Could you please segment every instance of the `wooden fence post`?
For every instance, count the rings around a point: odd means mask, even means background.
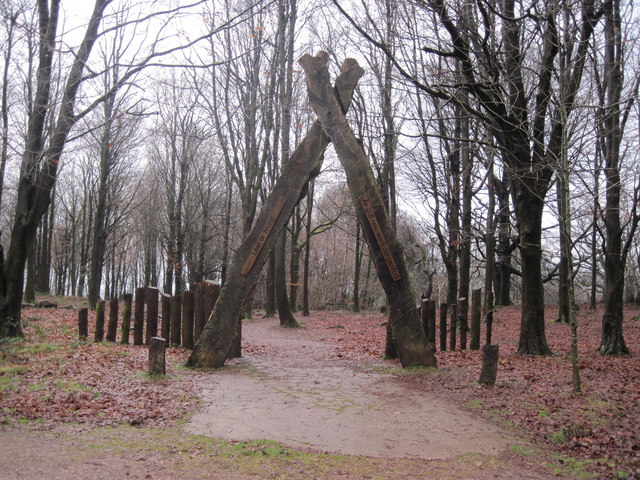
[[[457,305],[458,304],[454,303],[450,305],[450,326],[449,345],[449,349],[452,351],[456,351],[457,323]]]
[[[440,306],[440,351],[447,351],[447,325],[448,307],[448,303],[441,303]]]
[[[468,298],[462,297],[458,299],[457,310],[457,316],[460,333],[460,350],[467,350],[467,334],[469,330],[468,319]]]
[[[194,292],[189,290],[190,291],[184,291],[182,295],[182,344],[183,348],[194,349]]]
[[[169,342],[170,337],[171,325],[171,296],[165,293],[162,293],[161,298],[161,314],[162,318],[161,323],[161,337]]]
[[[125,345],[129,344],[130,329],[131,325],[132,303],[132,294],[127,293],[123,295],[124,304],[123,305],[121,333],[121,338],[120,342]]]
[[[147,317],[146,342],[149,343],[152,338],[157,336],[158,324],[158,288],[153,286],[148,286],[146,289],[145,296],[147,312]]]
[[[479,350],[480,346],[481,321],[480,323],[481,315],[482,289],[474,289],[472,292],[472,301],[471,324],[471,333],[470,350]]]
[[[140,287],[135,289],[134,308],[134,338],[133,345],[143,345],[144,323],[145,297],[145,287]]]
[[[482,348],[483,359],[482,368],[479,380],[479,383],[489,385],[494,385],[496,381],[499,352],[499,345],[484,345]]]
[[[165,338],[151,337],[149,343],[149,357],[148,374],[152,376],[166,375],[166,364],[165,360],[166,342]]]
[[[181,301],[182,299],[180,293],[171,298],[171,322],[170,331],[171,337],[170,344],[173,348],[181,345]]]
[[[104,324],[105,304],[105,300],[98,300],[96,307],[96,320],[95,333],[94,338],[95,342],[101,342],[104,337]]]
[[[117,330],[118,314],[119,307],[118,302],[118,297],[110,299],[110,306],[108,327],[107,331],[106,340],[112,342],[116,341]]]
[[[436,340],[436,312],[435,301],[432,299],[427,299],[426,307],[427,309],[427,318],[429,334],[428,339],[429,343],[433,344],[435,350]]]
[[[88,336],[88,308],[81,308],[78,312],[78,334],[80,340],[87,340]]]

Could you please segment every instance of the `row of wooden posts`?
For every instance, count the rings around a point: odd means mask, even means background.
[[[200,282],[191,290],[172,296],[159,292],[158,288],[152,286],[136,288],[134,295],[128,294],[123,295],[123,304],[120,343],[130,344],[131,329],[133,331],[133,345],[151,344],[151,339],[158,336],[165,339],[168,346],[179,346],[192,349],[212,311],[220,291],[220,286],[211,282]],[[119,298],[112,298],[109,302],[109,313],[105,338],[105,301],[101,300],[97,303],[95,317],[95,330],[94,339],[97,343],[103,340],[115,342],[117,337],[119,314]],[[88,336],[88,308],[81,308],[78,313],[79,338],[86,340]]]
[[[436,326],[436,305],[433,299],[423,299],[420,307],[422,325],[429,342],[443,351],[450,350],[455,351],[457,346],[457,334],[460,333],[460,350],[467,350],[468,331],[471,334],[469,349],[479,351],[481,344],[480,336],[482,289],[472,290],[471,315],[471,321],[469,326],[458,325],[457,304],[440,303],[439,320],[439,332]],[[487,324],[487,344],[491,344],[491,325]],[[436,342],[438,332],[440,342]],[[450,341],[447,348],[447,336]]]
[[[420,307],[422,325],[429,342],[436,346],[436,334],[439,333],[439,347],[441,351],[447,351],[447,334],[449,334],[449,350],[456,351],[458,327],[457,322],[457,304],[449,305],[445,303],[440,303],[439,332],[436,331],[436,305],[434,300],[428,299],[423,299]],[[489,320],[486,324],[486,342],[482,347],[483,361],[479,380],[480,384],[494,385],[496,380],[499,352],[499,345],[491,345],[492,325]],[[482,289],[476,289],[472,291],[471,314],[471,321],[468,329],[471,335],[469,349],[474,350],[479,350],[481,346],[481,313]],[[460,325],[460,350],[467,350],[467,326]],[[448,329],[448,318],[452,319]]]

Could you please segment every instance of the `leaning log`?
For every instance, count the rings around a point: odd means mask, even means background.
[[[437,366],[433,349],[426,336],[419,318],[414,295],[402,248],[396,237],[387,213],[381,193],[368,160],[361,144],[356,137],[346,119],[341,106],[330,86],[327,64],[328,54],[321,52],[316,56],[304,55],[299,62],[305,71],[310,104],[318,117],[324,132],[331,140],[346,173],[348,186],[354,203],[357,217],[370,250],[377,275],[386,294],[389,307],[389,318],[393,331],[397,353],[403,367],[420,366]]]
[[[197,367],[221,367],[224,363],[236,333],[239,320],[238,312],[244,311],[246,302],[256,285],[269,252],[273,248],[277,235],[287,223],[299,201],[304,198],[309,181],[317,175],[322,165],[324,152],[330,140],[323,132],[319,122],[315,122],[302,141],[294,151],[282,171],[256,219],[252,229],[236,252],[226,281],[212,314],[208,319],[189,359],[186,365]],[[341,75],[337,78],[335,90],[345,109],[348,107],[355,87],[363,71],[354,60],[349,59],[344,62]]]

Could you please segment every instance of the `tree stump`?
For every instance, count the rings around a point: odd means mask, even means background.
[[[499,345],[483,345],[482,350],[483,360],[481,374],[480,373],[479,383],[487,385],[494,385],[496,381],[499,352]]]
[[[101,342],[104,338],[104,326],[105,304],[105,300],[98,300],[96,307],[96,320],[95,333],[94,338],[95,342]]]
[[[128,293],[123,296],[124,303],[122,315],[121,338],[120,342],[124,345],[128,345],[129,341],[131,321],[132,307],[132,294]]]
[[[182,295],[182,345],[184,348],[193,349],[194,347],[194,291],[185,291]]]
[[[440,333],[440,351],[447,351],[447,327],[448,307],[448,303],[440,303],[440,323],[439,327]]]
[[[156,337],[158,328],[158,288],[153,286],[148,286],[146,289],[145,295],[147,314],[146,341],[148,345],[152,337]]]
[[[145,287],[140,287],[135,289],[134,308],[134,338],[133,345],[143,345],[144,323],[145,297]]]
[[[479,350],[480,346],[481,322],[482,289],[474,289],[472,292],[472,301],[471,324],[471,331],[470,350]]]
[[[171,319],[170,334],[171,332],[170,344],[173,348],[181,345],[181,303],[182,298],[180,294],[171,297]]]
[[[170,338],[171,324],[171,296],[165,293],[162,293],[161,298],[161,337],[167,340],[171,339]]]
[[[78,313],[78,334],[80,340],[87,340],[88,336],[88,308],[81,308]]]
[[[207,319],[205,316],[205,282],[200,282],[195,285],[194,292],[194,343],[197,341],[203,329]]]
[[[165,360],[166,342],[165,338],[155,337],[151,337],[149,343],[149,355],[148,374],[151,376],[162,376],[166,374],[166,364]]]
[[[112,342],[116,342],[117,330],[118,313],[119,307],[118,302],[118,298],[112,298],[110,301],[110,306],[108,327],[107,331],[106,340]]]

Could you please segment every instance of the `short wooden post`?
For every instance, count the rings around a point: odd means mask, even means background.
[[[123,310],[122,315],[121,336],[120,343],[124,345],[129,344],[130,329],[131,325],[132,307],[132,301],[133,297],[131,293],[127,293],[123,295]]]
[[[456,350],[457,328],[457,304],[450,304],[450,327],[449,344],[449,348],[452,352]]]
[[[460,350],[467,350],[467,337],[469,329],[468,320],[468,298],[464,297],[458,298],[457,310],[457,314],[460,336]]]
[[[78,312],[78,334],[80,340],[87,340],[88,336],[88,308],[81,308]]]
[[[171,335],[170,344],[173,348],[181,345],[181,303],[182,298],[180,294],[171,297],[171,322],[170,331]]]
[[[151,339],[151,338],[157,336],[158,324],[158,288],[149,285],[146,289],[145,295],[147,314],[147,326],[145,339],[148,345]]]
[[[439,314],[440,321],[440,351],[447,351],[447,327],[448,307],[448,303],[440,303],[440,316]]]
[[[207,319],[205,316],[205,282],[200,282],[195,285],[194,292],[194,343],[197,341],[203,329]]]
[[[429,327],[428,326],[429,334],[428,339],[429,343],[433,344],[434,348],[436,344],[436,308],[435,301],[431,299],[427,299],[427,305],[426,303],[427,311],[427,320]]]
[[[144,327],[145,294],[145,287],[140,287],[135,289],[134,308],[134,336],[133,345],[143,345]]]
[[[482,350],[483,360],[481,374],[480,373],[479,383],[487,385],[494,385],[496,381],[498,363],[499,353],[499,345],[483,345]]]
[[[95,333],[94,338],[95,342],[101,342],[104,338],[104,322],[105,308],[105,304],[104,300],[98,300],[96,307],[96,320]]]
[[[165,293],[162,293],[161,298],[161,335],[163,339],[170,340],[171,322],[171,296]]]
[[[118,314],[119,307],[118,302],[118,298],[112,298],[110,301],[110,306],[108,326],[106,338],[107,341],[114,342],[116,341],[117,330]]]
[[[189,290],[182,293],[182,344],[183,348],[194,349],[194,292]]]
[[[155,337],[151,337],[149,343],[149,359],[148,372],[150,376],[158,376],[166,374],[166,364],[165,360],[166,342],[165,338]]]
[[[482,289],[474,289],[472,292],[472,300],[471,323],[471,331],[470,350],[479,350],[480,346],[481,318]]]

